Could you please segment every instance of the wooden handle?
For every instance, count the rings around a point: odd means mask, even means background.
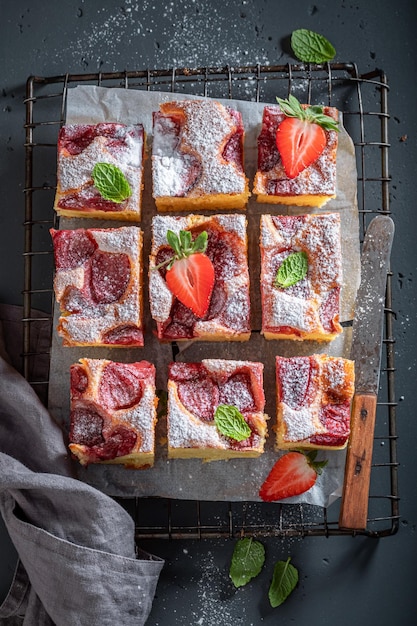
[[[365,529],[367,524],[369,490],[373,444],[377,399],[376,395],[370,394],[355,395],[353,402],[351,421],[351,433],[348,445],[345,470],[344,484],[339,521],[339,527],[349,529]]]

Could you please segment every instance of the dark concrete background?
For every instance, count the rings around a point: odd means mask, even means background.
[[[226,577],[234,543],[227,541],[174,541],[148,542],[143,546],[166,559],[149,625],[230,625],[286,624],[334,625],[366,624],[383,626],[391,624],[415,625],[417,600],[415,592],[416,528],[417,517],[415,444],[417,435],[414,395],[416,375],[416,301],[414,283],[416,272],[416,214],[414,186],[417,159],[416,132],[417,73],[416,54],[417,3],[413,0],[347,1],[340,0],[284,2],[277,0],[224,0],[213,2],[185,0],[99,1],[4,0],[1,7],[0,36],[1,55],[0,184],[0,303],[21,304],[23,279],[23,230],[24,144],[24,89],[28,75],[50,76],[60,74],[134,69],[253,64],[258,63],[280,64],[295,60],[288,53],[287,38],[294,28],[308,28],[327,35],[337,49],[337,61],[356,61],[361,74],[378,67],[385,71],[389,81],[391,206],[396,225],[396,238],[392,258],[395,321],[399,445],[400,531],[393,537],[378,539],[339,537],[265,541],[268,559],[261,576],[245,588],[233,593]],[[301,574],[298,588],[281,608],[270,609],[267,592],[274,562],[290,555]],[[13,570],[14,551],[2,526],[0,530],[0,596],[4,596]]]

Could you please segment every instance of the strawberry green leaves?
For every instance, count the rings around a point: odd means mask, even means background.
[[[321,126],[325,130],[329,130],[339,131],[338,123],[331,117],[323,113],[323,106],[317,105],[308,106],[304,108],[294,95],[290,94],[288,99],[276,98],[281,109],[286,116],[292,118],[296,118],[300,120]]]
[[[308,259],[307,254],[303,251],[292,253],[285,259],[278,269],[275,279],[274,284],[277,288],[285,289],[299,282],[307,275],[308,267]]]
[[[95,165],[92,171],[92,176],[94,185],[98,190],[101,196],[105,199],[113,202],[120,203],[127,199],[132,193],[129,183],[121,170],[117,167],[109,163],[100,162]]]
[[[248,438],[251,434],[251,429],[240,412],[235,406],[222,404],[217,407],[214,417],[215,423],[220,433],[237,441],[242,441]]]
[[[264,547],[261,543],[250,538],[243,538],[236,543],[232,557],[229,574],[235,587],[240,587],[246,585],[250,580],[258,575],[261,571],[265,561],[265,551]]]
[[[168,287],[172,293],[181,303],[192,311],[197,317],[202,318],[208,310],[215,280],[215,274],[214,267],[210,259],[205,253],[207,248],[208,236],[207,232],[203,231],[193,240],[191,231],[181,230],[178,234],[168,229],[167,234],[167,242],[174,252],[173,256],[154,268],[156,271],[167,264],[167,270],[165,278]]]
[[[298,571],[290,562],[290,557],[285,561],[280,561],[275,564],[272,581],[268,593],[271,606],[274,608],[282,604],[295,588],[298,582]]]
[[[296,57],[303,62],[317,63],[321,63],[332,60],[336,56],[336,51],[332,44],[323,36],[313,31],[305,29],[296,29],[291,36],[291,47]]]

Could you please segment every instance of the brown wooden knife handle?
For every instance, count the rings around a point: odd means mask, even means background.
[[[367,524],[369,488],[370,480],[377,398],[374,394],[354,395],[352,410],[351,423],[351,433],[347,450],[344,483],[339,521],[339,527],[349,529],[365,529]]]

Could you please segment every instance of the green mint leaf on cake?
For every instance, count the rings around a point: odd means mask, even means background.
[[[272,581],[268,593],[271,606],[274,608],[282,604],[295,588],[298,582],[298,571],[290,562],[290,557],[288,557],[287,561],[280,561],[275,564]]]
[[[237,441],[242,441],[248,438],[251,434],[251,429],[240,412],[235,406],[222,404],[217,407],[214,418],[215,423],[220,433]]]
[[[274,283],[276,287],[285,289],[299,282],[306,276],[308,269],[308,258],[306,253],[302,251],[292,253],[285,259],[278,269]]]
[[[109,200],[113,202],[120,203],[127,199],[132,193],[128,182],[122,171],[114,165],[108,163],[100,162],[95,165],[92,172],[92,176],[94,185],[98,190],[100,194],[105,200]]]
[[[313,31],[305,29],[298,29],[293,31],[291,37],[291,47],[296,57],[303,62],[316,63],[323,63],[331,60],[336,56],[336,51],[332,44],[323,36]]]
[[[265,561],[265,551],[264,547],[261,543],[250,538],[242,538],[236,543],[232,557],[229,573],[231,579],[235,587],[240,587],[246,585],[250,580],[258,575],[261,571]]]

